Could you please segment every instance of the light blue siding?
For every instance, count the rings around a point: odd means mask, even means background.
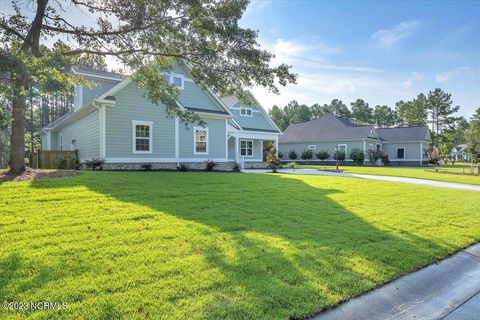
[[[115,94],[116,102],[115,107],[106,107],[106,158],[175,158],[175,136],[174,119],[167,115],[164,105],[155,105],[142,96],[145,91],[138,88],[133,82]],[[153,122],[153,129],[152,154],[133,154],[132,120]]]
[[[384,152],[388,154],[390,161],[419,161],[421,156],[420,147],[420,142],[407,142],[403,143],[399,142],[397,143],[384,143],[382,148]],[[397,148],[405,148],[405,159],[397,159]],[[424,144],[424,148],[428,147],[428,144]]]
[[[363,140],[357,140],[353,141],[335,141],[327,142],[323,141],[319,142],[297,143],[279,143],[279,149],[284,155],[283,159],[288,161],[288,154],[291,150],[295,151],[298,157],[297,160],[301,159],[300,157],[303,150],[307,150],[309,145],[315,145],[317,149],[312,150],[313,154],[313,158],[310,160],[318,160],[318,158],[314,155],[321,150],[326,150],[330,154],[330,158],[326,160],[331,160],[336,147],[340,144],[346,144],[347,146],[346,159],[349,159],[351,151],[356,148],[362,151],[364,146]],[[367,143],[366,148],[368,148],[369,143]]]
[[[253,105],[247,105],[249,106],[244,105],[238,102],[232,106],[230,110],[235,116],[235,121],[246,130],[249,128],[260,130],[272,131],[276,130],[274,127],[265,116],[261,110],[257,106]],[[240,107],[245,107],[252,108],[252,117],[240,115]]]
[[[179,148],[180,158],[211,159],[226,159],[226,119],[204,119],[207,123],[205,127],[208,128],[208,154],[194,154],[194,129],[195,125],[188,125],[187,127],[182,123],[180,123],[179,130]]]
[[[247,161],[263,161],[263,143],[267,143],[267,141],[265,141],[257,139],[245,139],[241,138],[239,139],[238,148],[238,155],[241,156],[240,153],[240,149],[241,145],[240,141],[245,140],[251,140],[253,143],[253,155],[251,156],[244,156],[244,160]],[[235,160],[236,153],[235,150],[235,140],[233,137],[229,139],[228,144],[228,159],[231,160]]]
[[[52,140],[55,140],[54,145],[56,150],[60,150],[60,134],[62,135],[63,145],[63,150],[78,150],[80,159],[83,163],[86,159],[98,158],[100,155],[99,116],[99,112],[95,110],[84,117],[55,133],[55,139],[52,135]],[[71,143],[74,138],[75,142],[73,148]]]

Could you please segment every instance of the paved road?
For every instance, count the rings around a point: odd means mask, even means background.
[[[372,175],[360,174],[340,173],[328,171],[324,171],[313,169],[281,169],[278,171],[282,173],[295,174],[317,175],[332,176],[336,176],[354,178],[377,180],[423,185],[435,187],[454,189],[473,191],[480,192],[480,185],[473,185],[457,183],[437,181],[421,179],[401,177],[390,176]],[[258,169],[245,169],[244,172],[255,173],[263,173],[270,172],[270,170]]]
[[[351,320],[367,320],[385,319],[394,320],[413,319],[474,320],[480,319],[480,244],[476,244],[444,260],[415,272],[402,277],[397,280],[363,295],[345,302],[338,307],[320,314],[312,320],[334,320],[338,319]]]

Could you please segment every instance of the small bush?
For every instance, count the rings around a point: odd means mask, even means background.
[[[272,169],[272,173],[276,173],[279,168],[281,168],[281,162],[279,158],[277,156],[276,148],[274,147],[272,147],[268,152],[266,159],[267,161],[268,168]]]
[[[217,163],[215,163],[215,162],[211,160],[207,160],[206,162],[206,166],[205,170],[208,171],[213,171],[214,169],[217,165]]]
[[[345,159],[345,152],[341,150],[336,150],[333,155],[333,158],[336,160],[340,161],[344,161]]]
[[[91,168],[93,170],[102,170],[105,162],[105,160],[100,158],[94,158],[91,160],[87,160],[86,159],[85,164],[87,168]]]
[[[320,160],[325,160],[329,158],[330,157],[330,153],[329,155],[328,151],[324,150],[320,150],[320,151],[316,153],[316,157]]]
[[[296,165],[296,163],[294,162],[289,162],[287,165],[289,168],[294,169]]]
[[[151,171],[152,169],[152,165],[150,164],[145,164],[141,166],[143,170],[144,169],[146,171]]]
[[[241,172],[241,167],[239,163],[235,162],[234,163],[232,166],[232,171],[235,172]]]
[[[61,157],[59,158],[54,159],[54,165],[56,169],[66,169],[67,167],[68,162],[66,158]]]
[[[278,151],[278,158],[283,159],[284,157],[284,153],[280,151]]]
[[[381,150],[377,149],[373,150],[372,149],[368,151],[369,162],[372,164],[378,165],[380,160],[380,165],[387,165],[390,163],[388,155]]]
[[[364,152],[357,148],[355,148],[351,151],[350,155],[350,159],[352,159],[353,160],[355,164],[360,164],[364,162],[365,157]]]
[[[185,172],[189,170],[188,166],[185,164],[179,164],[181,165],[177,166],[177,170],[183,172]]]
[[[288,154],[289,159],[294,160],[298,158],[296,157],[298,157],[296,152],[293,150],[291,150]]]
[[[313,158],[313,153],[312,151],[307,149],[308,150],[303,150],[301,154],[301,159],[304,160],[308,160]]]

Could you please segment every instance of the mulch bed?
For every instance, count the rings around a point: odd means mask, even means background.
[[[0,182],[15,181],[29,181],[43,179],[52,179],[68,177],[79,175],[79,172],[75,171],[53,171],[38,169],[34,169],[28,168],[21,174],[15,174],[8,172],[0,172]]]

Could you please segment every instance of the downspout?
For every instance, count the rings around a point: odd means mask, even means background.
[[[99,110],[99,140],[99,150],[100,158],[104,159],[106,156],[106,148],[105,141],[106,137],[105,130],[105,117],[106,113],[105,106],[99,105],[94,101],[93,106]]]
[[[420,166],[423,166],[423,143],[421,140],[420,145]]]
[[[364,158],[363,165],[367,164],[366,163],[366,140],[364,137],[363,142],[363,148]]]
[[[179,118],[177,117],[175,117],[174,127],[175,133],[175,152],[176,166],[178,167],[180,166],[179,159]]]

